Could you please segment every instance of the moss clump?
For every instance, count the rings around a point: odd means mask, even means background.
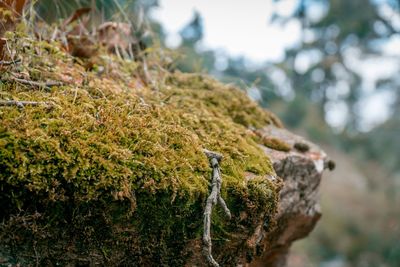
[[[336,168],[336,164],[333,160],[329,160],[327,163],[327,166],[330,171],[332,171]]]
[[[261,141],[263,145],[272,149],[280,151],[288,152],[291,150],[291,146],[287,143],[286,142],[276,138],[263,136]]]
[[[282,127],[282,124],[278,118],[273,114],[257,105],[255,102],[251,101],[245,93],[230,85],[224,85],[208,77],[196,74],[181,74],[167,79],[167,87],[169,86],[171,96],[178,96],[190,102],[189,105],[199,105],[201,102],[202,107],[215,114],[220,114],[229,117],[234,123],[249,127],[261,128],[269,124],[273,124],[278,127]],[[178,91],[172,89],[178,87]]]
[[[160,82],[156,91],[149,89],[140,77],[140,63],[124,61],[107,55],[99,56],[96,63],[105,69],[101,73],[83,68],[84,64],[65,54],[56,43],[37,42],[24,36],[9,36],[10,47],[21,57],[23,64],[9,67],[1,73],[2,78],[25,74],[27,79],[63,81],[65,85],[45,90],[9,82],[0,84],[0,99],[48,102],[52,107],[0,107],[0,201],[3,211],[0,219],[4,221],[0,228],[0,251],[8,251],[14,260],[22,262],[32,260],[31,256],[39,253],[40,257],[36,260],[42,264],[65,264],[69,262],[80,264],[101,264],[115,262],[122,264],[155,264],[181,265],[186,255],[181,252],[187,241],[200,236],[203,204],[208,192],[210,173],[209,163],[201,149],[215,150],[225,155],[221,167],[224,182],[223,193],[236,216],[245,209],[254,218],[263,214],[272,214],[276,211],[278,187],[273,182],[245,183],[245,172],[255,173],[258,181],[264,181],[266,176],[274,172],[270,161],[246,130],[248,126],[259,127],[269,124],[279,125],[279,121],[268,112],[260,108],[237,89],[223,85],[207,77],[177,73],[154,73],[152,78]],[[226,227],[220,222],[220,215],[216,214],[214,220],[217,226],[216,236],[231,235],[247,222],[239,221]]]
[[[307,150],[308,152],[310,148],[309,145],[303,142],[297,142],[294,144],[294,148],[299,151],[303,153],[307,152]]]

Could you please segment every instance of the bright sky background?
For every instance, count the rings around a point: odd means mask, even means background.
[[[179,31],[193,19],[193,12],[196,10],[202,14],[204,26],[204,37],[203,44],[205,48],[222,49],[227,52],[230,56],[243,56],[257,63],[260,63],[266,60],[276,62],[284,59],[284,49],[295,44],[299,41],[301,28],[299,22],[294,20],[286,25],[284,29],[274,26],[268,25],[268,21],[273,11],[272,1],[248,0],[249,1],[239,0],[160,0],[160,8],[153,11],[153,17],[162,23],[166,31],[169,36],[167,40],[170,46],[179,45]],[[282,0],[280,4],[276,7],[281,14],[290,14],[294,10],[297,0]]]

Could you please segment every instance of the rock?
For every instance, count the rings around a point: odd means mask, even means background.
[[[270,176],[265,178],[273,180],[282,179],[283,183],[281,190],[277,213],[274,218],[265,217],[261,216],[254,227],[254,231],[235,235],[237,240],[231,240],[231,244],[225,244],[225,249],[237,251],[236,258],[222,264],[226,266],[267,267],[281,267],[286,266],[286,260],[291,245],[294,241],[305,237],[311,232],[321,216],[320,207],[318,201],[318,191],[324,168],[328,168],[327,162],[329,162],[327,156],[319,147],[284,129],[272,126],[268,126],[261,130],[258,130],[258,134],[283,141],[291,146],[298,143],[305,144],[310,148],[306,151],[292,150],[288,152],[277,150],[261,145],[264,151],[272,161],[277,177]],[[194,251],[193,256],[187,261],[185,266],[206,266],[201,251],[201,242],[195,241],[188,246],[188,250]],[[221,258],[224,250],[216,252],[216,258]],[[255,174],[247,173],[247,179],[252,179]],[[267,225],[273,223],[272,229]],[[232,248],[232,243],[237,245]],[[244,241],[239,242],[240,238]]]
[[[80,82],[38,91],[14,82],[7,82],[3,87],[2,98],[53,103],[51,110],[39,104],[21,109],[14,105],[0,108],[0,228],[0,262],[5,264],[70,266],[75,265],[136,266],[207,266],[207,261],[202,252],[203,214],[211,183],[211,169],[204,148],[222,154],[220,168],[222,180],[221,194],[232,216],[231,220],[217,207],[212,208],[211,225],[212,257],[222,266],[283,266],[291,242],[309,234],[320,216],[317,194],[322,172],[325,167],[334,167],[319,148],[284,129],[279,120],[272,113],[262,109],[237,88],[223,84],[205,75],[157,72],[158,62],[153,63],[153,78],[161,83],[156,94],[151,87],[137,86],[141,79],[138,63],[98,57],[99,65],[113,67],[100,76],[85,69],[53,43],[21,40],[16,32],[11,47],[27,66],[38,64],[26,48],[30,46],[41,51],[41,59],[46,63],[41,80],[64,81],[66,76]],[[309,149],[293,149],[296,143],[306,145]],[[8,71],[18,73],[19,69],[10,65]]]
[[[247,266],[256,267],[266,266],[273,267],[285,266],[288,253],[291,245],[294,241],[305,237],[310,233],[321,216],[320,207],[318,203],[318,195],[319,187],[325,162],[328,162],[327,156],[320,148],[298,136],[291,133],[284,129],[280,129],[272,127],[268,127],[263,130],[265,134],[282,140],[290,144],[307,144],[309,148],[307,151],[301,152],[294,150],[287,152],[283,152],[264,147],[264,151],[269,156],[273,163],[274,168],[278,176],[282,178],[284,183],[280,193],[278,212],[276,216],[276,227],[269,233],[260,232],[259,237],[261,240],[260,245],[264,251],[257,257]]]

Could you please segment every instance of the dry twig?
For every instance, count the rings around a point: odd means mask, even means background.
[[[0,63],[1,66],[7,66],[15,64],[21,63],[21,59],[15,59],[17,60],[5,61],[1,60]]]
[[[51,106],[50,103],[46,102],[27,101],[22,101],[8,100],[0,100],[0,106],[18,106],[16,107],[22,108],[26,106],[37,106],[42,105],[47,106]]]
[[[229,219],[231,218],[231,214],[224,200],[221,196],[220,192],[221,188],[222,180],[219,167],[219,163],[222,159],[222,155],[212,151],[204,150],[204,152],[207,156],[209,158],[212,169],[212,187],[211,192],[207,199],[205,210],[203,214],[204,218],[203,246],[203,252],[207,258],[208,262],[214,267],[218,267],[219,265],[212,256],[212,244],[210,231],[211,225],[211,219],[212,209],[214,205],[218,204],[222,207],[226,214]]]
[[[36,87],[41,87],[48,88],[56,86],[62,86],[63,84],[63,83],[55,81],[43,82],[39,82],[28,80],[23,79],[19,78],[12,78],[12,82],[13,81],[26,85],[28,85]]]

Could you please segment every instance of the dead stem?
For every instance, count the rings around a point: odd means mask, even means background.
[[[211,227],[211,219],[212,209],[214,205],[218,204],[222,207],[226,214],[229,219],[231,218],[231,214],[224,200],[220,195],[222,180],[219,167],[219,163],[222,159],[222,155],[215,152],[204,149],[203,151],[207,156],[209,158],[212,169],[212,181],[211,185],[212,187],[211,192],[207,199],[206,206],[203,214],[204,218],[203,247],[203,251],[209,263],[214,267],[218,267],[219,265],[212,256],[212,244],[210,231]]]
[[[15,64],[21,63],[21,59],[15,59],[17,60],[5,61],[0,61],[0,65],[3,66],[7,66]]]
[[[47,106],[51,106],[51,104],[47,102],[26,101],[24,101],[6,100],[0,100],[0,106],[16,106],[22,108],[26,106],[37,106],[42,105]]]

